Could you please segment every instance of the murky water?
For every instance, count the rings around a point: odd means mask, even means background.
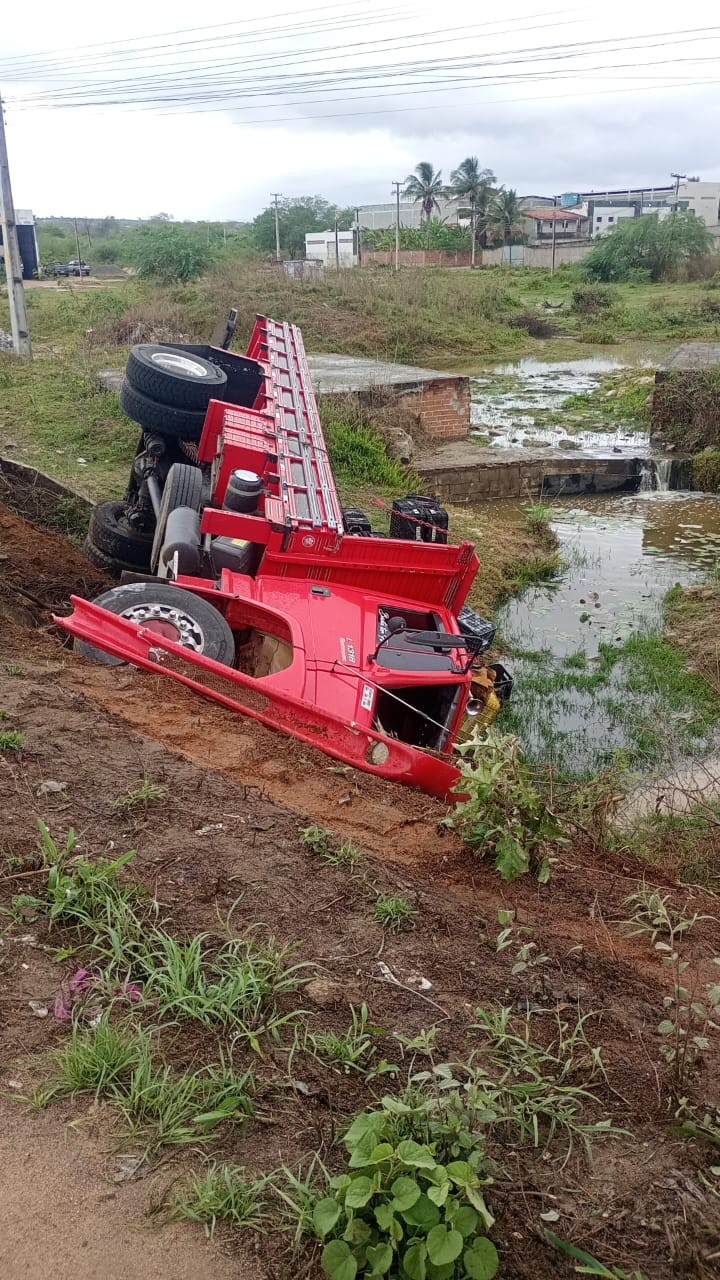
[[[539,447],[553,447],[572,436],[574,446],[599,455],[614,451],[638,455],[648,451],[648,434],[634,430],[632,424],[621,423],[613,430],[593,430],[586,413],[578,413],[570,407],[560,421],[546,422],[549,414],[558,415],[565,401],[572,395],[595,390],[608,374],[620,372],[624,368],[655,368],[659,354],[631,347],[616,355],[592,354],[586,358],[561,361],[541,361],[528,357],[516,363],[496,366],[471,380],[473,432],[489,436],[493,447],[516,448],[532,443]],[[652,375],[648,373],[648,384],[652,383]]]
[[[654,680],[651,655],[617,654],[635,635],[661,635],[664,597],[670,587],[707,581],[720,565],[720,497],[688,492],[657,492],[640,495],[617,495],[555,502],[553,523],[565,568],[556,583],[527,590],[520,598],[507,602],[496,616],[503,642],[515,655],[510,661],[517,681],[506,724],[521,735],[531,759],[551,759],[560,767],[576,773],[594,772],[608,762],[617,748],[628,751],[636,768],[649,770],[713,748],[714,734],[692,706],[673,696],[672,707]],[[499,519],[518,518],[518,504],[495,504]]]

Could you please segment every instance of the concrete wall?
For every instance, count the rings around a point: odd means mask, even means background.
[[[530,267],[550,268],[552,264],[552,246],[549,244],[536,246],[513,246],[512,264]],[[588,242],[578,244],[560,243],[556,242],[555,255],[555,266],[579,261],[591,251],[592,244]],[[502,248],[483,250],[482,266],[500,265],[504,261]],[[521,262],[517,259],[517,249],[524,249]]]
[[[443,500],[452,503],[474,502],[496,498],[536,499],[543,494],[573,496],[578,494],[607,492],[637,489],[640,477],[640,460],[635,458],[599,459],[592,458],[580,459],[564,457],[553,461],[535,458],[495,459],[464,464],[436,466],[424,461],[416,465],[421,478],[426,483],[426,487]]]
[[[469,249],[465,251],[433,250],[401,250],[399,254],[400,266],[415,267],[468,267],[471,263],[471,253]],[[363,250],[362,256],[364,265],[394,265],[395,259],[395,251],[375,251]],[[476,253],[476,264],[481,265],[483,253],[478,249]]]

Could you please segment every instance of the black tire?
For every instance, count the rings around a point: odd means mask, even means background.
[[[189,625],[186,629],[187,647],[193,651],[225,665],[232,666],[235,656],[235,641],[232,632],[223,615],[204,599],[180,588],[162,583],[142,582],[121,585],[101,594],[93,603],[117,615],[128,616],[135,610],[141,611],[156,606],[155,621],[179,625],[181,619]],[[85,656],[108,665],[115,665],[120,661],[81,641],[76,641],[76,648]],[[141,614],[129,619],[147,625],[154,619]]]
[[[223,399],[227,384],[227,376],[224,371],[210,361],[193,354],[162,345],[140,344],[131,349],[126,368],[126,378],[135,390],[160,403],[186,410],[205,411],[210,399]]]
[[[206,412],[182,409],[162,404],[137,391],[125,377],[122,384],[119,397],[121,407],[126,414],[149,432],[185,440],[198,441],[201,437]]]
[[[84,540],[82,546],[83,553],[90,563],[95,567],[113,578],[119,578],[123,571],[138,573],[138,565],[112,556],[96,547],[88,535]]]
[[[125,502],[111,501],[100,504],[93,509],[90,519],[88,535],[90,541],[96,549],[117,560],[121,560],[140,568],[149,568],[154,532],[137,530],[128,520]]]
[[[160,510],[157,518],[150,559],[151,571],[156,574],[160,560],[160,555],[165,537],[167,522],[170,512],[178,507],[189,507],[195,511],[201,511],[203,507],[203,477],[200,469],[188,464],[174,463],[168,472],[163,490]]]

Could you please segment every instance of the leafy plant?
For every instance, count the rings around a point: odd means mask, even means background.
[[[0,730],[0,751],[11,751],[20,752],[25,746],[25,736],[21,731],[15,730]]]
[[[373,919],[378,923],[392,932],[399,932],[403,927],[411,925],[417,915],[417,911],[407,899],[399,895],[377,894],[373,909]]]
[[[345,866],[353,868],[359,864],[365,856],[363,850],[348,840],[337,842],[332,831],[312,825],[300,831],[300,842],[327,863],[334,866]]]
[[[516,738],[474,726],[471,736],[457,747],[460,757],[460,778],[454,790],[461,796],[446,824],[457,830],[465,842],[484,856],[494,855],[496,867],[504,880],[513,880],[528,872],[534,873],[542,884],[548,881],[550,873],[549,850],[551,845],[564,842],[560,822],[536,786]]]
[[[348,1171],[327,1180],[327,1194],[316,1201],[312,1219],[316,1235],[324,1242],[321,1261],[327,1280],[355,1280],[356,1276],[374,1280],[384,1276],[420,1280],[449,1280],[467,1276],[474,1280],[492,1280],[500,1265],[495,1247],[486,1234],[494,1222],[482,1195],[490,1180],[481,1167],[481,1159],[438,1162],[431,1146],[408,1139],[397,1140],[392,1118],[383,1110],[357,1114],[343,1140],[348,1156]]]
[[[195,233],[180,225],[168,223],[157,223],[141,227],[128,239],[128,252],[141,278],[161,281],[165,283],[187,283],[196,279],[207,271],[212,261],[212,252],[208,244]]]
[[[312,825],[300,830],[299,836],[301,844],[320,856],[325,857],[329,856],[331,849],[331,843],[334,834],[329,829],[325,829]]]

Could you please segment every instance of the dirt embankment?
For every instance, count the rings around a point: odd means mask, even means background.
[[[479,1039],[469,1028],[477,1008],[511,1007],[520,1019],[529,1011],[532,1036],[547,1044],[560,1020],[587,1013],[587,1041],[600,1046],[607,1078],[597,1077],[587,1120],[608,1119],[627,1135],[595,1141],[592,1167],[577,1147],[567,1165],[557,1152],[497,1143],[498,1176],[488,1196],[498,1224],[493,1232],[507,1280],[547,1280],[574,1275],[571,1262],[548,1249],[539,1213],[556,1213],[553,1230],[611,1264],[656,1280],[672,1275],[711,1277],[720,1242],[718,1203],[698,1177],[706,1153],[669,1131],[668,1081],[660,1059],[657,1028],[669,982],[660,958],[645,941],[623,936],[624,900],[645,872],[630,855],[567,849],[546,887],[524,880],[508,887],[437,824],[444,810],[431,799],[352,771],[340,773],[329,759],[203,701],[160,677],[86,665],[64,647],[48,616],[71,591],[95,586],[82,557],[66,544],[3,512],[0,522],[4,601],[14,608],[0,631],[0,705],[6,726],[24,734],[22,750],[0,754],[4,817],[0,865],[0,900],[30,888],[38,816],[60,837],[73,825],[85,856],[135,848],[134,869],[181,931],[214,931],[231,910],[233,930],[251,926],[288,943],[356,1007],[366,1001],[382,1055],[406,1072],[411,1062],[399,1039],[437,1025],[435,1061],[464,1060]],[[192,1228],[147,1228],[144,1219],[197,1156],[174,1148],[141,1180],[117,1183],[116,1138],[104,1109],[83,1096],[40,1114],[10,1101],[2,1177],[7,1185],[3,1271],[13,1280],[52,1274],[53,1280],[204,1275],[214,1280],[290,1280],[298,1274],[281,1236],[236,1240],[221,1232],[211,1247]],[[344,1117],[394,1085],[386,1076],[368,1086],[299,1053],[291,1070],[305,1085],[301,1094],[289,1085],[287,1058],[272,1048],[264,1060],[247,1051],[261,1088],[261,1118],[219,1135],[215,1156],[261,1171],[299,1163],[319,1149],[332,1161],[332,1140]],[[42,1055],[66,1042],[67,1026],[33,1014],[29,1000],[48,1004],[78,960],[54,960],[57,944],[39,921],[7,929],[0,959],[0,1087],[6,1096],[28,1092],[49,1070]],[[664,883],[677,905],[705,916],[687,936],[687,953],[703,976],[720,949],[714,898]],[[311,821],[360,843],[369,856],[356,873],[323,865],[301,846],[297,831]],[[377,890],[404,894],[418,911],[414,929],[388,935],[371,919],[371,898]],[[219,1045],[203,1033],[177,1029],[169,1041],[172,1060],[180,1070],[195,1070]],[[165,801],[125,811],[112,804],[145,777],[167,789]],[[349,1007],[337,997],[328,1004],[308,1003],[312,1029],[348,1027]],[[688,1085],[699,1104],[718,1096],[720,1064],[709,1056]],[[518,944],[498,952],[499,909],[515,911]],[[518,948],[531,940],[543,961],[515,970]],[[75,1207],[60,1213],[63,1194]],[[417,974],[433,985],[419,989]]]

